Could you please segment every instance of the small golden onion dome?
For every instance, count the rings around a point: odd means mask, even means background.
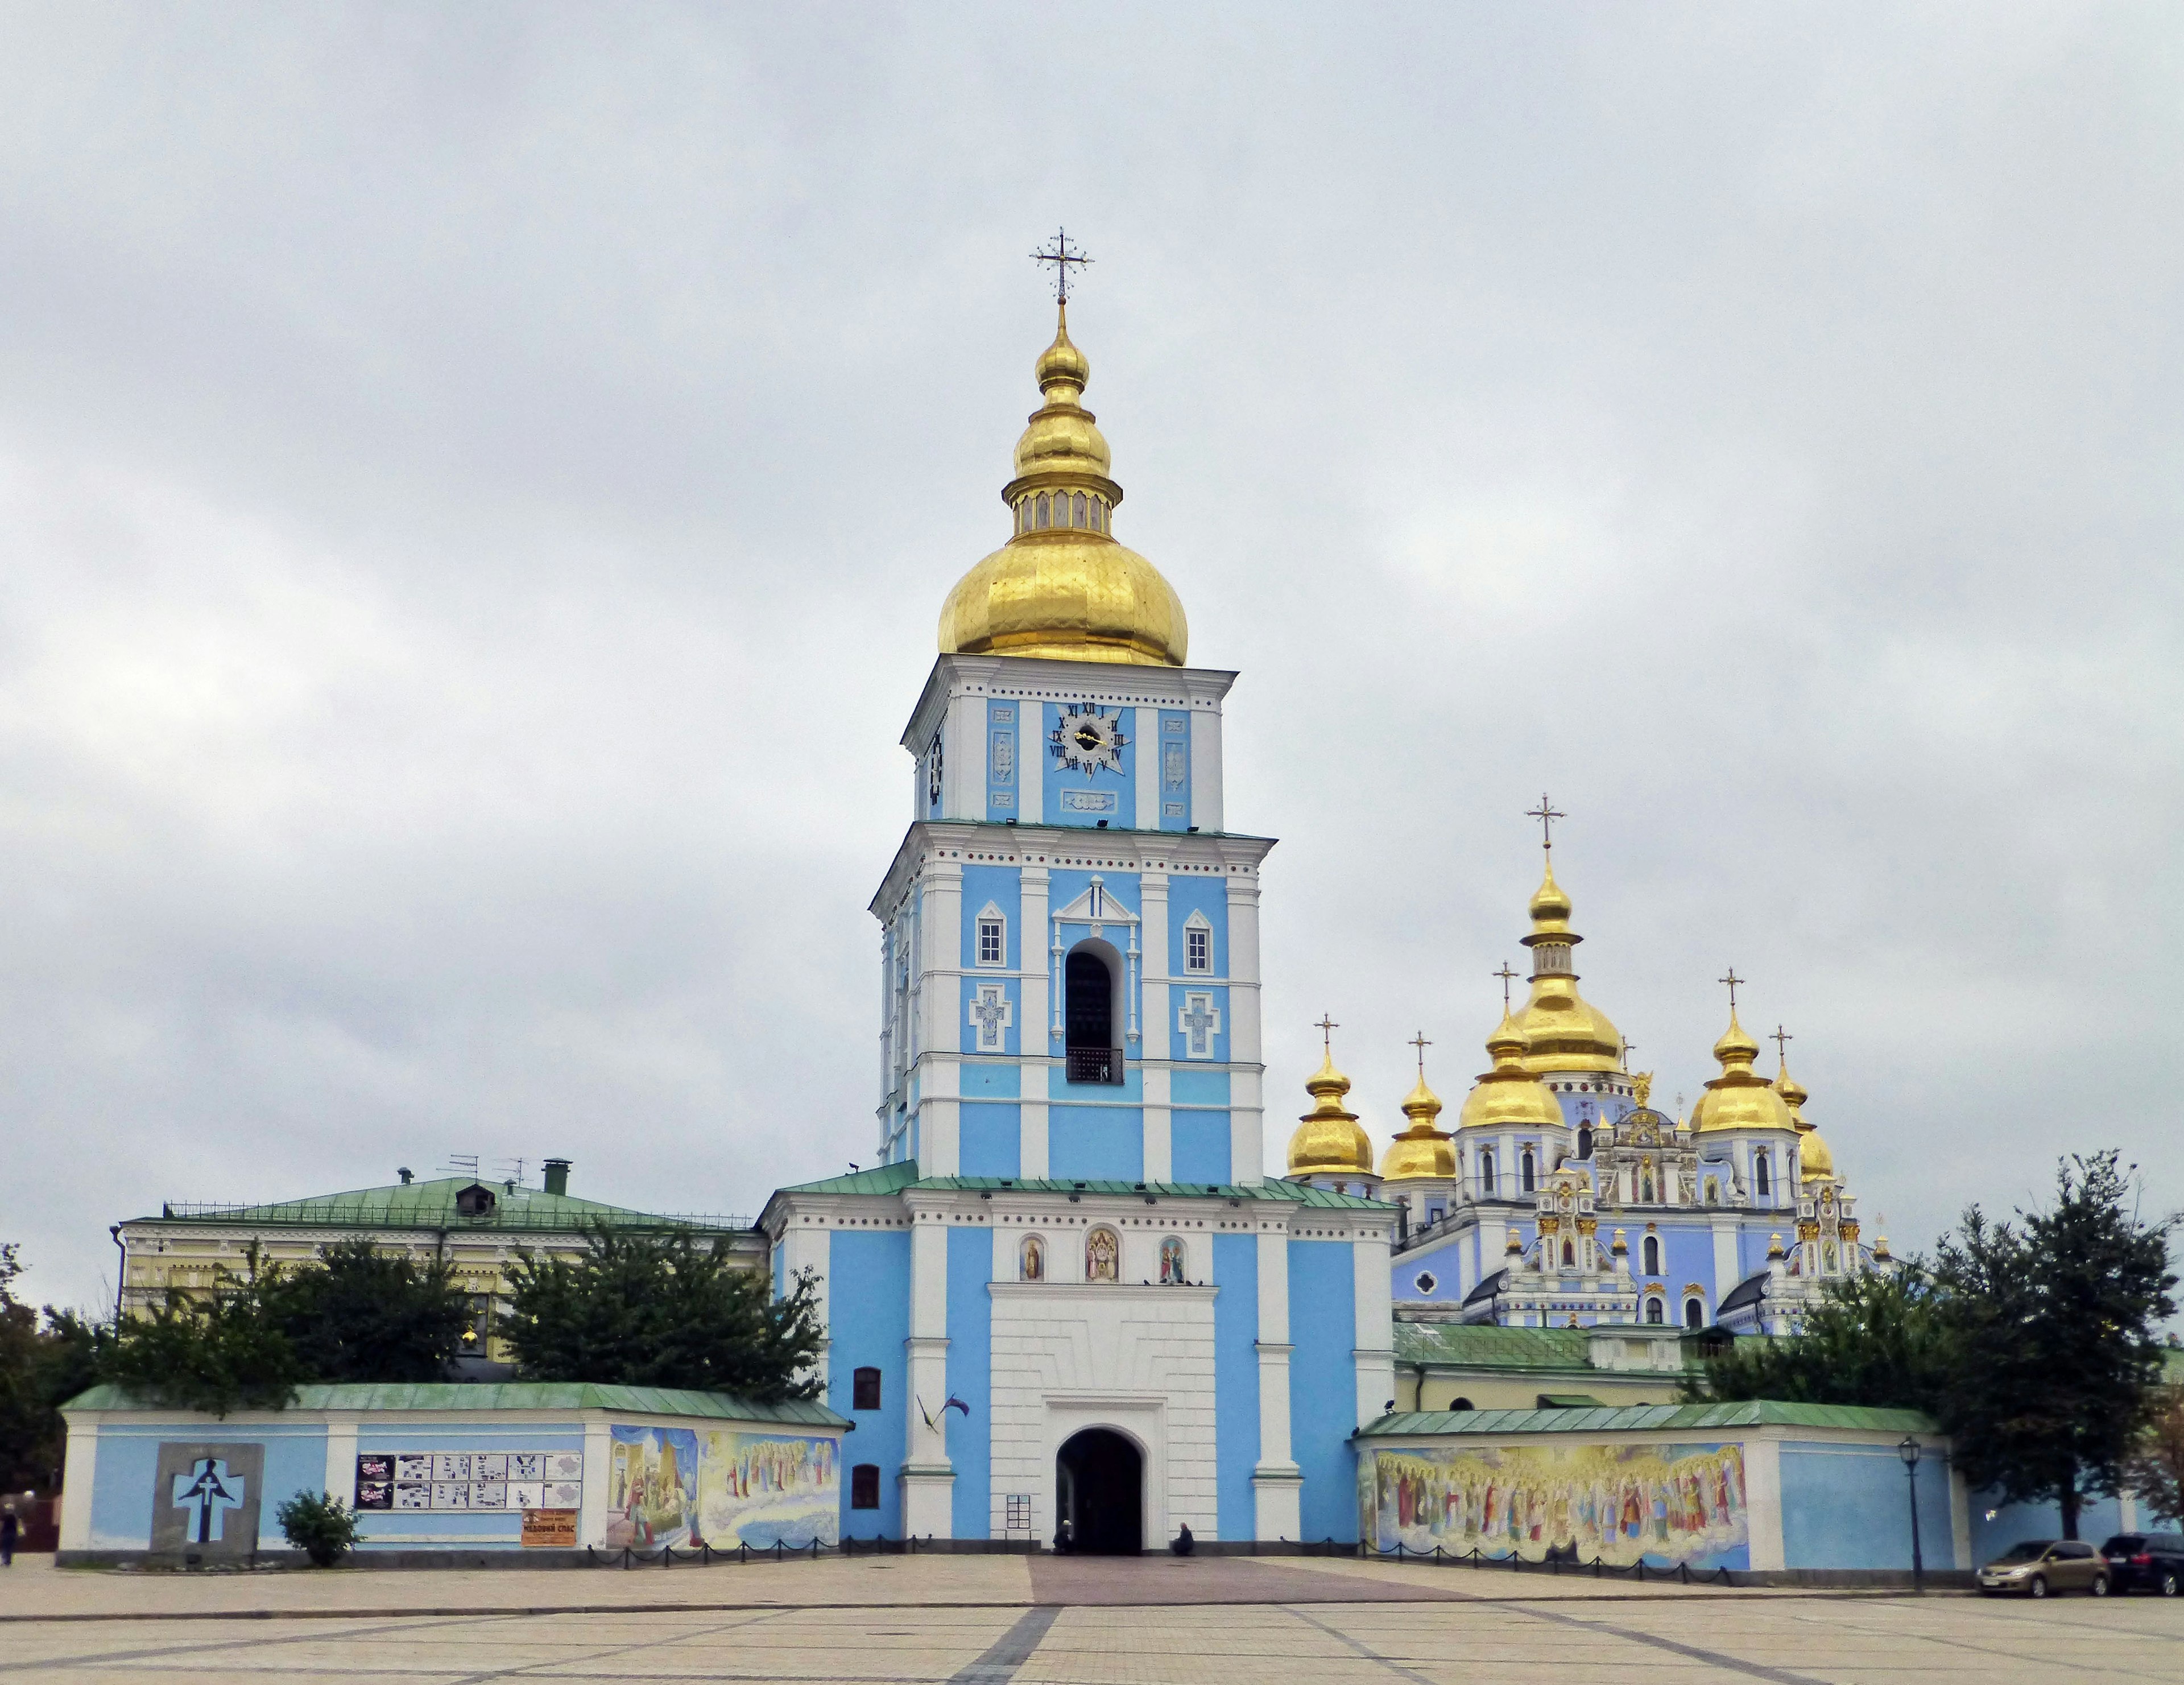
[[[1797,1143],[1801,1180],[1804,1181],[1832,1183],[1836,1180],[1831,1152],[1816,1127],[1807,1123],[1799,1132]]]
[[[1536,1074],[1578,1071],[1610,1074],[1620,1070],[1624,1037],[1606,1015],[1581,998],[1571,960],[1571,951],[1582,939],[1568,929],[1573,902],[1554,879],[1550,855],[1542,883],[1528,906],[1534,929],[1521,940],[1532,951],[1534,962],[1529,1000],[1516,1020],[1527,1045],[1525,1068]]]
[[[1112,514],[1123,491],[1109,476],[1110,452],[1092,415],[1079,401],[1089,375],[1089,360],[1068,338],[1064,305],[1053,343],[1039,356],[1034,371],[1046,402],[1033,416],[1015,450],[1016,475],[1002,492],[1015,527],[1008,544],[973,566],[950,592],[940,615],[938,641],[942,653],[1007,655],[1128,664],[1182,666],[1187,656],[1188,624],[1177,594],[1150,562],[1112,538]]]
[[[1723,1068],[1721,1075],[1708,1081],[1691,1113],[1687,1126],[1695,1133],[1717,1132],[1734,1129],[1796,1129],[1788,1105],[1771,1083],[1753,1073],[1751,1064],[1758,1052],[1757,1045],[1742,1029],[1732,1007],[1730,1024],[1713,1049]]]
[[[1872,1255],[1876,1261],[1884,1262],[1888,1261],[1892,1258],[1887,1236],[1884,1233],[1876,1236],[1872,1249]]]
[[[1373,1174],[1373,1153],[1369,1136],[1359,1124],[1357,1115],[1345,1108],[1342,1099],[1351,1087],[1350,1080],[1333,1066],[1330,1048],[1319,1070],[1305,1085],[1316,1101],[1315,1109],[1303,1116],[1288,1146],[1288,1170],[1292,1176],[1322,1172]]]
[[[1421,1066],[1418,1084],[1401,1105],[1410,1123],[1408,1129],[1394,1137],[1383,1156],[1381,1174],[1384,1180],[1451,1179],[1456,1175],[1451,1134],[1439,1130],[1435,1123],[1444,1105],[1428,1085]]]
[[[1781,1258],[1786,1256],[1781,1235],[1778,1232],[1770,1233],[1767,1255],[1769,1259]]]
[[[1554,1094],[1525,1065],[1526,1038],[1507,1011],[1485,1045],[1494,1062],[1492,1069],[1481,1074],[1460,1109],[1458,1130],[1491,1127],[1548,1128],[1563,1126],[1564,1119]]]

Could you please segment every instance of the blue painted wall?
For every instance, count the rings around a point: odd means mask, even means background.
[[[970,1414],[948,1411],[947,1447],[955,1476],[952,1490],[952,1528],[956,1538],[986,1538],[992,1533],[990,1460],[991,1298],[988,1291],[994,1245],[992,1231],[982,1226],[967,1225],[949,1230],[947,1257],[948,1294],[946,1374],[950,1395],[965,1402]]]
[[[1224,1069],[1179,1068],[1171,1072],[1171,1101],[1177,1105],[1192,1105],[1227,1108],[1231,1102],[1229,1073]]]
[[[1118,1180],[1133,1183],[1144,1179],[1144,1133],[1142,1108],[1134,1107],[1094,1107],[1055,1104],[1049,1108],[1049,1175],[1056,1180]]]
[[[1180,1181],[1223,1184],[1231,1181],[1231,1126],[1229,1113],[1190,1110],[1171,1111],[1171,1180]]]
[[[1780,1449],[1784,1559],[1787,1568],[1909,1569],[1912,1565],[1908,1481],[1896,1448],[1891,1445],[1850,1445],[1785,1442]],[[1945,1459],[1930,1453],[1919,1466],[1919,1538],[1927,1567],[1948,1568],[1955,1565],[1950,1515],[1948,1473]]]
[[[960,1174],[1015,1178],[1021,1174],[1021,1108],[1015,1102],[964,1102],[960,1108]]]
[[[1228,970],[1228,924],[1225,880],[1217,876],[1178,873],[1169,878],[1168,971],[1173,978],[1185,979],[1187,954],[1183,934],[1187,919],[1195,912],[1202,913],[1212,926],[1212,977],[1225,979]]]
[[[1053,752],[1052,739],[1063,713],[1059,705],[1050,702],[1042,705],[1040,738],[1037,748],[1042,757],[1043,822],[1054,825],[1094,827],[1104,818],[1111,829],[1129,829],[1136,824],[1134,795],[1136,758],[1140,752],[1134,709],[1100,709],[1111,714],[1119,711],[1120,727],[1125,740],[1120,754],[1121,774],[1104,769],[1088,773],[1068,766]]]
[[[978,968],[977,921],[990,907],[1004,918],[1006,931],[1002,969],[1016,970],[1022,968],[1020,871],[1017,868],[967,863],[962,868],[961,901],[961,965],[967,968]]]
[[[959,1091],[966,1097],[1017,1099],[1020,1095],[1021,1068],[1013,1063],[965,1063],[960,1068]]]
[[[1156,728],[1161,806],[1157,827],[1163,831],[1186,832],[1191,824],[1190,715],[1187,711],[1142,708],[1137,711],[1141,729]]]
[[[1301,1526],[1307,1540],[1356,1541],[1358,1520],[1354,1453],[1348,1442],[1358,1426],[1355,1358],[1355,1292],[1352,1247],[1346,1241],[1292,1241],[1287,1243],[1290,1336],[1294,1347],[1290,1365],[1292,1456],[1306,1475],[1301,1498]]]
[[[1969,1504],[1974,1568],[1992,1560],[2020,1540],[2063,1537],[2060,1512],[2054,1504],[2012,1504],[2003,1503],[1997,1493],[1989,1490],[1970,1493]],[[2086,1500],[2081,1507],[2078,1537],[2097,1545],[2122,1529],[2120,1502],[2113,1498]],[[2149,1516],[2142,1502],[2139,1506],[2139,1526],[2142,1530],[2160,1526]],[[1925,1490],[1921,1487],[1922,1524]]]
[[[261,1548],[286,1549],[275,1513],[277,1505],[300,1490],[319,1493],[325,1488],[326,1433],[323,1425],[291,1424],[246,1425],[231,1422],[155,1420],[100,1428],[93,1479],[91,1548],[142,1550],[149,1548],[159,1443],[164,1441],[261,1444],[265,1449],[258,1536]]]
[[[1257,1245],[1252,1236],[1216,1235],[1213,1239],[1215,1298],[1214,1328],[1216,1374],[1217,1503],[1218,1537],[1226,1540],[1251,1538],[1256,1532],[1256,1506],[1251,1479],[1259,1455],[1259,1394],[1257,1350]]]
[[[896,1477],[904,1460],[910,1246],[908,1232],[836,1230],[830,1235],[828,1272],[829,1336],[827,1404],[857,1424],[844,1441],[842,1532],[847,1537],[900,1537],[900,1499]],[[851,1509],[849,1470],[855,1464],[878,1465],[880,1507],[876,1510]],[[853,1370],[858,1366],[877,1366],[882,1372],[881,1409],[853,1411]]]
[[[987,709],[987,743],[986,754],[987,818],[996,823],[1020,818],[1021,770],[1027,745],[1022,733],[1024,704],[1017,700],[989,700]]]

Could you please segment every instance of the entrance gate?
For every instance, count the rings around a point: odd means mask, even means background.
[[[1063,1444],[1057,1454],[1057,1516],[1070,1522],[1076,1551],[1087,1554],[1137,1555],[1143,1548],[1142,1530],[1144,1462],[1137,1446],[1123,1434],[1106,1428],[1089,1428],[1077,1433]]]

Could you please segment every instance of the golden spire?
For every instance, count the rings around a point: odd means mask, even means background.
[[[1444,1105],[1428,1085],[1423,1065],[1424,1049],[1430,1044],[1419,1031],[1412,1044],[1418,1050],[1418,1075],[1415,1087],[1401,1103],[1401,1110],[1410,1120],[1410,1127],[1396,1135],[1383,1155],[1381,1174],[1384,1180],[1452,1179],[1456,1172],[1451,1134],[1438,1130],[1435,1121]]]
[[[1735,1005],[1735,990],[1746,980],[1736,976],[1732,967],[1722,981],[1730,987],[1731,998],[1730,1025],[1713,1047],[1714,1056],[1722,1066],[1722,1074],[1708,1081],[1691,1112],[1688,1124],[1694,1133],[1739,1129],[1795,1129],[1789,1106],[1771,1083],[1756,1074],[1752,1067],[1759,1047],[1741,1024]]]
[[[1533,930],[1521,940],[1534,954],[1530,996],[1516,1021],[1527,1045],[1526,1067],[1535,1074],[1568,1072],[1618,1073],[1621,1068],[1623,1037],[1605,1015],[1581,998],[1572,962],[1572,950],[1581,939],[1568,928],[1573,902],[1556,881],[1552,869],[1551,830],[1552,821],[1564,817],[1543,794],[1540,807],[1529,812],[1543,824],[1544,879],[1528,904]]]
[[[950,592],[939,617],[939,642],[941,653],[993,654],[1127,664],[1182,666],[1187,656],[1188,624],[1177,594],[1149,561],[1113,540],[1112,514],[1124,494],[1110,476],[1109,447],[1081,399],[1089,377],[1089,361],[1068,336],[1065,282],[1058,299],[1056,334],[1034,365],[1043,399],[1016,446],[1014,474],[1001,494],[1011,512],[1012,534],[1006,544],[971,569]]]
[[[1526,1040],[1515,1020],[1507,1010],[1485,1043],[1494,1067],[1480,1075],[1461,1109],[1457,1129],[1505,1126],[1524,1128],[1561,1127],[1564,1121],[1556,1096],[1525,1065]]]
[[[1323,1172],[1373,1174],[1373,1158],[1370,1140],[1355,1113],[1346,1110],[1342,1100],[1351,1088],[1350,1080],[1332,1064],[1331,1029],[1338,1025],[1325,1013],[1318,1027],[1323,1029],[1323,1064],[1304,1085],[1316,1102],[1313,1110],[1302,1116],[1288,1147],[1288,1174],[1293,1176]]]

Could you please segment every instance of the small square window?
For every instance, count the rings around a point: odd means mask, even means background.
[[[1206,929],[1191,928],[1186,929],[1186,968],[1192,972],[1205,973],[1211,971],[1211,932]]]
[[[850,1492],[850,1507],[854,1509],[876,1509],[879,1508],[879,1465],[866,1464],[854,1465],[851,1470]]]
[[[1005,962],[1005,929],[1003,920],[983,918],[978,923],[978,962],[982,965],[1000,966]]]

